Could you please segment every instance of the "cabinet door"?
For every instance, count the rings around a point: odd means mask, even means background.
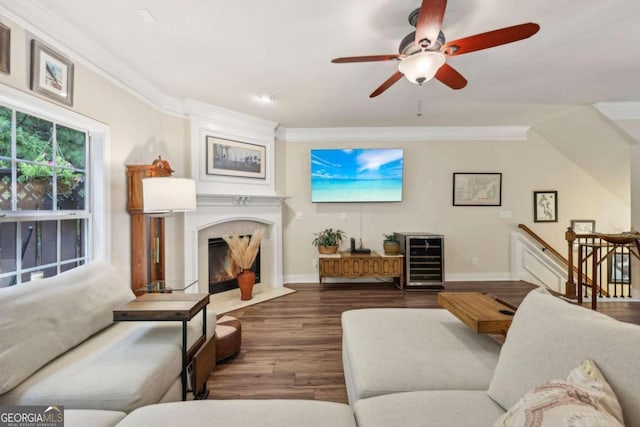
[[[343,258],[341,264],[341,272],[343,277],[356,277],[362,275],[362,260],[360,259],[347,258]]]
[[[369,258],[365,259],[362,259],[361,265],[362,269],[361,274],[363,276],[375,276],[379,274],[380,269],[379,258]]]
[[[442,273],[443,269],[443,243],[442,238],[433,237],[427,238],[413,238],[409,239],[408,277],[407,278],[408,282],[416,284],[441,283],[443,279]]]
[[[383,276],[390,276],[394,277],[396,276],[400,276],[403,268],[402,263],[402,258],[383,258],[381,261],[381,270],[379,274]]]
[[[319,269],[321,277],[336,277],[341,275],[340,264],[340,258],[319,258]]]

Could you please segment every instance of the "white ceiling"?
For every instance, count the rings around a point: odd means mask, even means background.
[[[401,39],[412,30],[406,16],[420,4],[420,0],[181,0],[0,0],[0,4],[15,10],[21,2],[35,5],[60,26],[80,31],[83,44],[95,44],[166,95],[183,100],[192,99],[281,123],[285,127],[390,126],[459,126],[532,125],[575,105],[640,100],[640,0],[449,0],[442,29],[448,40],[526,22],[540,23],[541,31],[528,40],[448,59],[449,63],[470,81],[465,89],[455,91],[434,80],[419,88],[404,79],[373,100],[367,96],[396,70],[397,62],[331,64],[334,57],[396,53]],[[154,24],[144,23],[135,11],[145,7],[159,20]],[[275,95],[275,102],[268,105],[256,101],[255,94],[265,92]],[[422,116],[417,116],[420,103]]]

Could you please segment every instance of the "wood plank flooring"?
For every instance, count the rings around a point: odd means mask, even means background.
[[[316,284],[287,285],[298,292],[229,313],[242,321],[242,345],[240,354],[235,358],[219,364],[208,381],[209,399],[265,398],[312,399],[347,403],[342,364],[341,347],[342,333],[340,319],[343,310],[380,307],[437,308],[436,292],[402,292],[392,285],[385,283],[359,284],[325,284],[323,291]],[[451,282],[446,284],[446,291],[465,291],[486,292],[517,304],[534,286],[524,282]],[[640,324],[640,303],[598,303],[599,310],[621,320]]]

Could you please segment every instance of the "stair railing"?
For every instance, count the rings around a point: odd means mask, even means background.
[[[577,277],[578,269],[576,265],[574,265],[573,258],[573,247],[571,242],[569,246],[568,258],[566,258],[555,249],[546,241],[527,226],[524,224],[518,224],[518,227],[521,229],[533,239],[541,245],[542,251],[547,252],[554,256],[559,262],[567,268],[568,273],[564,296],[568,298],[576,298],[576,285],[574,277]],[[583,281],[591,286],[591,279],[587,276],[586,271],[583,274]]]
[[[574,280],[570,268],[568,282],[576,285],[571,287],[573,291],[577,290],[577,300],[580,305],[583,300],[583,296],[588,296],[591,292],[591,307],[596,310],[598,297],[631,297],[632,288],[631,277],[631,264],[632,256],[639,258],[640,254],[636,253],[639,248],[638,239],[640,235],[632,233],[610,234],[593,233],[589,234],[577,234],[569,227],[565,235],[568,245],[568,253],[571,264],[577,265],[578,271],[577,280]],[[582,279],[590,272],[591,283]],[[574,254],[577,250],[577,259],[574,264]]]

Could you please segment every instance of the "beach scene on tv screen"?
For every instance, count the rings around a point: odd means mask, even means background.
[[[311,184],[312,202],[402,202],[403,154],[403,149],[317,149],[311,151]]]

